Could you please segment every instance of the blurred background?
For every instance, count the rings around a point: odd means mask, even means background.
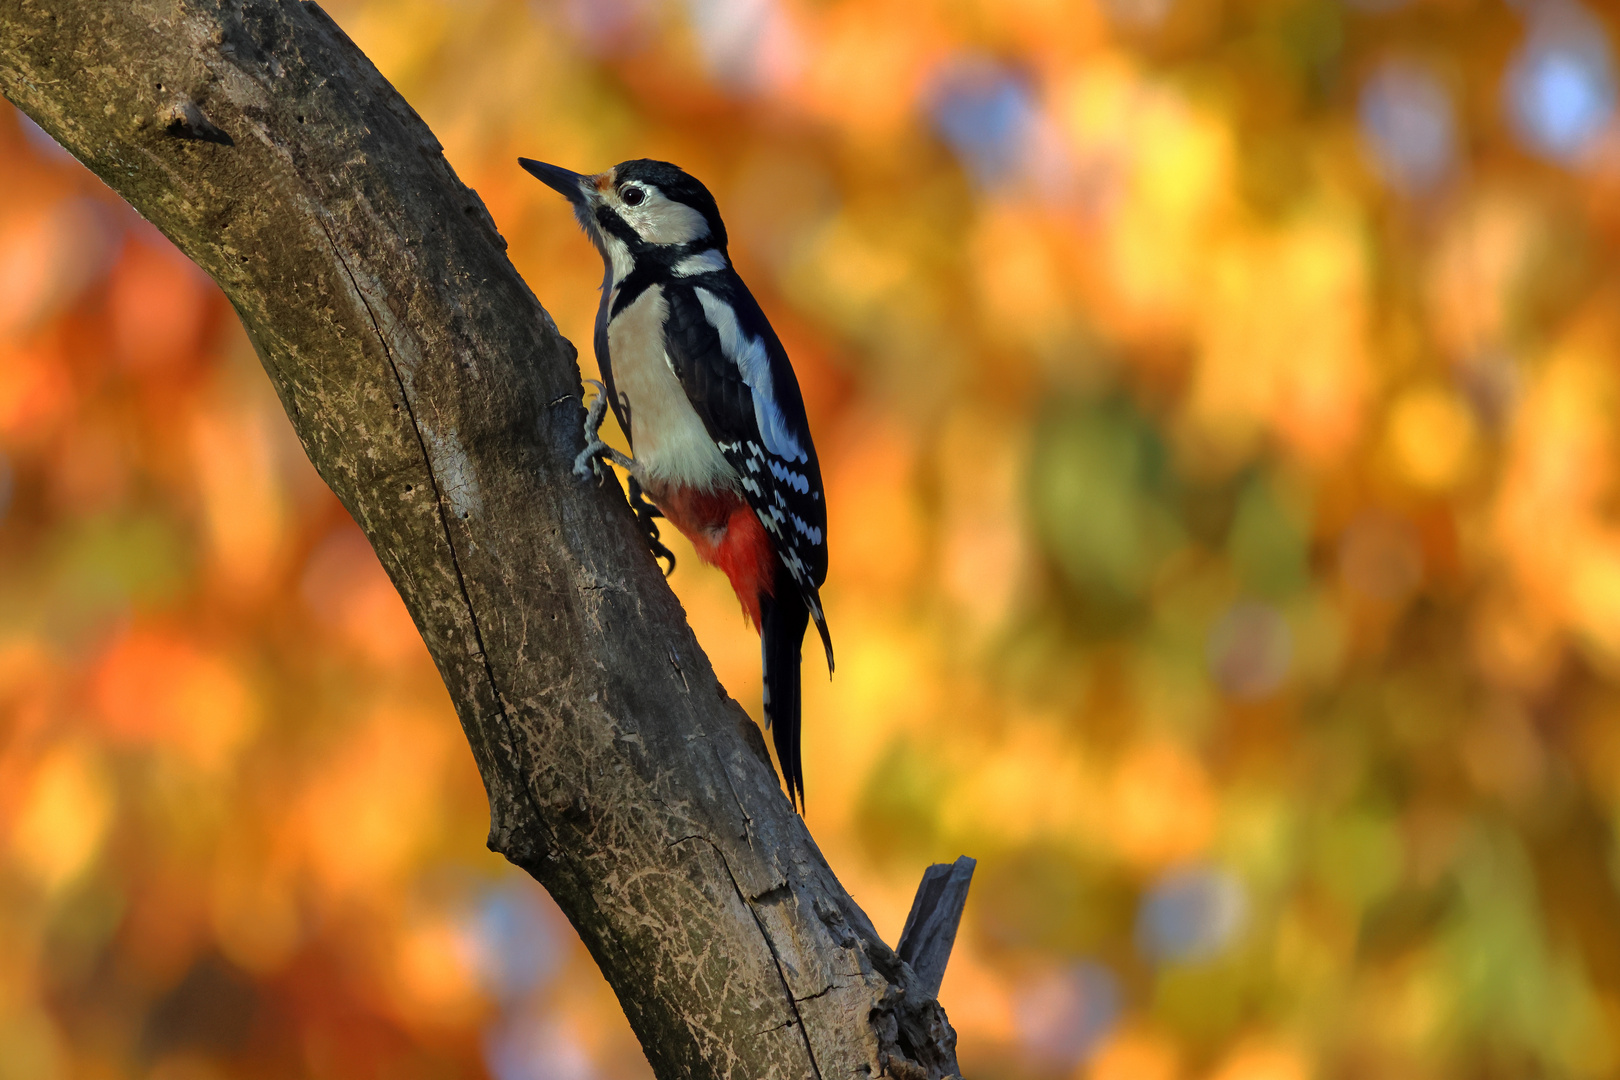
[[[825,596],[841,665],[830,683],[807,657],[808,822],[836,871],[892,942],[925,863],[973,854],[979,871],[943,993],[968,1075],[986,1080],[1286,1080],[1620,1076],[1620,140],[1612,17],[1561,0],[333,0],[332,14],[426,119],[511,242],[511,256],[568,336],[588,349],[600,265],[560,199],[515,167],[519,153],[590,172],[637,155],[676,160],[714,189],[733,235],[732,254],[793,354],[827,474],[833,562]],[[485,850],[486,809],[473,763],[427,654],[364,539],[309,468],[228,305],[211,283],[36,128],[0,103],[0,1078],[606,1080],[650,1075],[612,995],[544,891]],[[727,687],[758,716],[757,646],[722,578],[684,549],[673,583]]]

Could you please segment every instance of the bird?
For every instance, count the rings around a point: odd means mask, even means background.
[[[790,360],[771,324],[730,261],[725,225],[712,194],[700,181],[670,162],[636,158],[590,176],[528,158],[518,158],[521,167],[566,198],[605,265],[593,342],[602,380],[585,422],[586,447],[575,462],[575,471],[586,477],[606,458],[630,472],[630,497],[655,556],[674,558],[659,542],[654,516],[662,516],[687,536],[701,559],[726,573],[747,618],[760,635],[764,710],[789,800],[802,814],[805,786],[801,750],[801,648],[812,619],[833,672],[833,649],[820,595],[828,571],[827,504],[802,395]],[[607,403],[632,446],[630,458],[609,447],[599,438]]]

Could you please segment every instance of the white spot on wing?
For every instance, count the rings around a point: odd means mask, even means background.
[[[719,335],[724,353],[736,364],[745,383],[751,391],[755,410],[755,419],[766,448],[774,454],[789,461],[804,463],[809,457],[798,442],[776,402],[768,355],[762,338],[744,336],[732,307],[707,289],[695,288],[695,292],[704,310],[707,319]]]
[[[807,493],[809,488],[809,482],[807,477],[788,468],[777,461],[773,460],[767,462],[771,473],[779,481],[801,493]]]
[[[822,540],[822,532],[820,528],[811,526],[796,514],[790,516],[794,527],[814,545],[820,546]]]

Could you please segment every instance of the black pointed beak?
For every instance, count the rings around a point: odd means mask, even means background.
[[[591,182],[589,177],[552,165],[534,160],[520,157],[517,161],[524,169],[544,183],[569,199],[571,203],[580,204],[585,200],[585,186]]]

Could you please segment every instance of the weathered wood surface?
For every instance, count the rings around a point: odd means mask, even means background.
[[[941,1077],[956,1073],[953,1036],[943,1012],[842,888],[780,791],[756,727],[718,684],[616,490],[581,482],[569,472],[583,420],[576,355],[514,270],[482,201],[456,178],[427,127],[318,6],[293,0],[0,0],[0,91],[125,198],[217,281],[236,308],[312,462],[368,536],[420,629],[454,701],[491,800],[490,845],[541,881],[575,925],[613,987],[659,1076],[798,1080],[852,1076]]]
[[[926,869],[897,946],[897,952],[918,977],[925,992],[937,997],[955,941],[977,860],[964,855],[949,864],[933,864]]]

